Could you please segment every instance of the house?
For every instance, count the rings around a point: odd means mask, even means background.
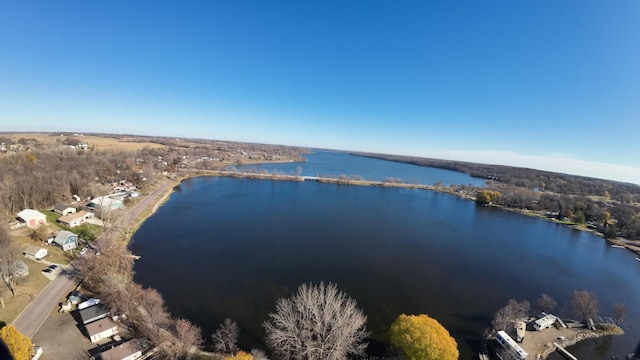
[[[123,206],[122,200],[113,199],[108,196],[103,196],[95,198],[91,201],[89,206],[97,210],[112,210],[122,208]]]
[[[107,338],[109,338],[117,334],[118,330],[117,324],[109,317],[104,318],[90,323],[85,326],[87,333],[92,343],[95,343]]]
[[[67,251],[73,249],[77,247],[78,237],[77,235],[73,233],[68,231],[63,230],[58,233],[53,241],[53,243],[57,245],[63,249],[63,251]]]
[[[79,211],[79,212],[60,217],[58,221],[67,227],[72,228],[80,225],[87,220],[93,218],[94,214],[90,212],[84,211]]]
[[[48,252],[46,249],[31,245],[26,248],[23,252],[24,255],[28,257],[32,258],[36,260],[40,260],[45,257],[47,256]]]
[[[120,344],[100,353],[101,360],[134,360],[138,359],[142,357],[142,350],[134,340],[130,340]]]
[[[76,213],[76,208],[70,206],[65,204],[56,204],[53,209],[54,212],[62,216],[65,216],[71,214]]]
[[[107,317],[109,314],[108,310],[101,304],[99,304],[80,310],[79,314],[83,324],[85,325],[90,323]]]
[[[46,223],[46,215],[43,214],[36,210],[30,209],[25,209],[17,214],[17,218],[22,222],[29,228],[36,228],[41,225]]]

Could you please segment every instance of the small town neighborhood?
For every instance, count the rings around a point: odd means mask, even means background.
[[[140,196],[136,187],[130,182],[124,180],[113,183],[113,193],[84,200],[74,195],[72,203],[59,203],[42,212],[34,209],[25,209],[16,214],[15,218],[8,224],[10,229],[16,231],[26,230],[33,234],[40,230],[46,233],[47,238],[36,245],[30,244],[25,245],[22,251],[25,260],[19,260],[16,269],[15,276],[22,278],[29,275],[29,263],[42,264],[42,275],[52,281],[70,267],[66,263],[71,259],[78,256],[100,256],[97,252],[90,247],[90,242],[72,231],[85,224],[104,227],[106,221],[112,221],[118,217],[112,212],[124,209],[125,203]],[[92,359],[113,360],[133,360],[149,357],[149,345],[142,341],[127,338],[123,339],[120,320],[117,316],[113,317],[100,301],[82,293],[79,284],[76,289],[68,294],[65,302],[61,303],[58,310],[61,316],[69,316],[75,325],[56,329],[64,333],[75,332],[74,338],[79,339],[78,348],[85,348]],[[32,360],[61,358],[62,351],[52,357],[47,350],[47,346],[35,342],[32,354]],[[55,223],[49,223],[50,219],[55,219]]]

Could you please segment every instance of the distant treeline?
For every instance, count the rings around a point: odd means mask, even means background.
[[[590,195],[607,196],[622,202],[640,202],[640,185],[574,175],[524,168],[499,165],[482,164],[458,161],[392,155],[365,153],[352,153],[354,155],[373,158],[456,171],[468,174],[471,176],[530,189],[539,189],[560,194],[573,195]]]

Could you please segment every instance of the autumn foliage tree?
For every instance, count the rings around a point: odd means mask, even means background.
[[[391,326],[390,336],[391,344],[395,347],[401,349],[407,359],[412,360],[458,360],[459,354],[456,341],[442,325],[436,320],[424,314],[418,315],[409,315],[401,314]]]
[[[3,340],[10,352],[16,360],[23,360],[30,359],[30,356],[32,348],[32,343],[30,339],[22,334],[12,325],[5,325],[0,331],[0,338]]]
[[[503,196],[501,192],[490,190],[479,190],[476,194],[476,202],[483,205],[500,204],[502,201]]]
[[[254,357],[250,354],[241,351],[232,356],[225,357],[225,360],[254,360]]]

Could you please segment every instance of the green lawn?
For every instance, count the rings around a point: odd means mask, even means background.
[[[57,221],[60,217],[60,215],[52,211],[44,210],[40,211],[47,216],[47,222],[52,224],[60,228],[60,229],[67,230],[67,228],[62,224]]]

